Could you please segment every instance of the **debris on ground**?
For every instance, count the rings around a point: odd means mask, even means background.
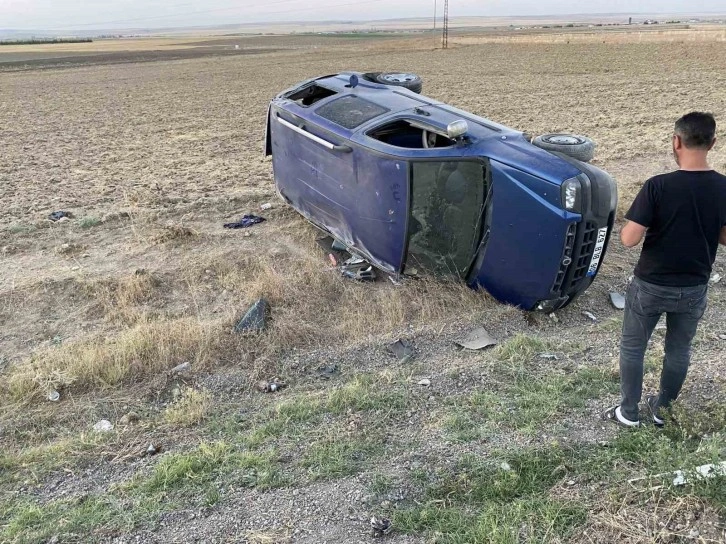
[[[340,374],[340,370],[338,366],[334,364],[330,365],[325,365],[318,368],[316,372],[319,377],[323,379],[330,379],[336,375]]]
[[[259,381],[256,386],[259,391],[265,393],[272,393],[280,390],[288,386],[287,384],[278,378],[274,378],[268,381],[264,380]]]
[[[625,307],[625,298],[621,294],[614,292],[610,292],[609,294],[611,302],[614,307],[619,310],[623,310]]]
[[[463,339],[456,342],[457,345],[465,349],[474,350],[479,350],[498,344],[497,340],[492,337],[483,327],[479,327],[467,334]]]
[[[381,537],[390,534],[393,528],[392,524],[390,520],[386,518],[378,518],[373,516],[370,521],[372,532],[372,536],[375,538]]]
[[[51,221],[55,222],[60,221],[64,219],[67,220],[73,218],[73,213],[66,211],[56,211],[51,213],[48,217]]]
[[[345,277],[361,281],[375,281],[376,275],[371,265],[364,261],[356,264],[343,264],[340,268],[341,273]]]
[[[336,257],[334,254],[330,253],[329,255],[328,253],[328,257],[332,265],[332,266],[337,268],[338,264],[338,262]]]
[[[237,222],[231,223],[227,223],[222,226],[225,228],[234,229],[247,228],[265,221],[267,220],[261,216],[251,215],[245,215]]]
[[[161,450],[161,445],[155,444],[154,445],[153,443],[148,446],[142,456],[152,456],[158,454]]]
[[[170,371],[172,375],[180,374],[188,371],[191,370],[191,363],[189,362],[184,362],[176,366]]]
[[[592,321],[595,322],[597,321],[597,317],[592,313],[588,311],[584,311],[583,310],[582,315],[586,317]]]
[[[389,353],[390,353],[397,358],[399,362],[405,363],[413,359],[415,352],[413,345],[410,341],[404,339],[400,339],[389,345],[387,349]]]
[[[720,274],[716,273],[712,275],[709,281],[710,283],[715,284],[720,282],[722,278],[722,277]]]
[[[503,461],[500,465],[500,467],[503,471],[510,472],[513,470],[511,466],[507,461]]]
[[[110,421],[106,420],[99,420],[93,427],[94,432],[103,433],[109,432],[113,430],[113,425]]]
[[[664,473],[649,477],[641,477],[628,480],[629,484],[655,479],[672,478],[672,486],[682,486],[706,479],[726,476],[726,461],[716,464],[707,464],[696,467],[690,470],[679,470],[669,473]],[[657,486],[651,489],[657,489],[663,486]]]
[[[270,310],[268,302],[264,299],[258,299],[250,308],[244,316],[238,322],[234,328],[234,332],[238,333],[247,331],[260,332],[266,328],[267,324],[267,318]]]
[[[555,360],[555,361],[559,359],[557,354],[549,353],[543,353],[539,355],[539,358],[547,360]]]
[[[261,211],[262,210],[268,210],[272,208],[274,206],[270,203],[265,203],[260,206]]]
[[[56,390],[50,390],[48,393],[48,400],[52,402],[56,402],[60,400],[60,393]]]
[[[557,315],[555,313],[551,313],[550,315],[549,313],[549,318],[553,320],[555,323],[559,323],[559,319]]]
[[[418,385],[425,386],[427,387],[431,385],[431,380],[428,378],[423,378],[417,382]]]

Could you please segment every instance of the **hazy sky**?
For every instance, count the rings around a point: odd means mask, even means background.
[[[205,0],[0,0],[0,28],[31,29],[78,29],[183,26],[302,20],[354,20],[433,16],[434,0]],[[692,1],[672,0],[591,0],[586,3],[578,0],[450,0],[450,16],[478,15],[482,16],[545,15],[583,13],[632,13],[636,4],[635,13],[662,13],[726,11],[725,0],[701,0],[696,4]],[[437,0],[440,14],[444,0]]]

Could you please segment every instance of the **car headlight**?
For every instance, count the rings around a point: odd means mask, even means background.
[[[582,189],[579,180],[575,178],[571,178],[563,183],[561,188],[562,194],[561,198],[564,208],[569,211],[579,212],[581,208],[581,197]]]

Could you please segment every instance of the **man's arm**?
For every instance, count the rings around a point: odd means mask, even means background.
[[[726,245],[726,226],[723,226],[720,232],[719,241],[719,243],[722,245]]]
[[[621,231],[620,235],[622,243],[627,247],[635,247],[640,243],[646,233],[647,227],[641,225],[633,221],[628,221]],[[726,245],[726,226],[721,232],[720,242]]]

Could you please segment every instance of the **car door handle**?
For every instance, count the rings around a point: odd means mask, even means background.
[[[331,150],[345,153],[352,152],[352,147],[345,145],[336,145],[307,131],[307,130],[287,121],[278,115],[277,116],[277,120],[283,125],[313,141]]]

